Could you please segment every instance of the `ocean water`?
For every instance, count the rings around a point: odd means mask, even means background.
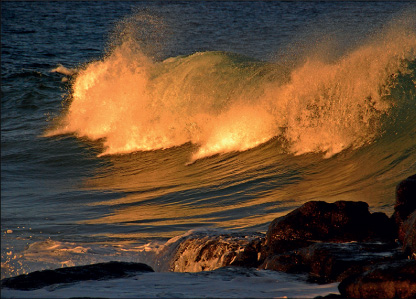
[[[371,210],[392,214],[397,183],[416,172],[416,5],[412,2],[260,2],[188,1],[110,2],[1,2],[1,278],[39,270],[114,260],[146,262],[158,271],[168,271],[168,257],[160,258],[160,252],[180,236],[203,230],[213,234],[227,231],[241,234],[264,233],[272,220],[311,200],[347,200],[368,202]],[[232,288],[212,296],[226,297],[235,294]],[[268,297],[297,295],[290,293],[267,293]],[[169,298],[178,294],[162,293]],[[158,294],[142,293],[151,297]]]

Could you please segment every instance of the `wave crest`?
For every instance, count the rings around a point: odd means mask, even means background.
[[[382,119],[396,103],[388,97],[396,74],[406,71],[406,61],[415,60],[416,36],[413,32],[400,32],[396,30],[355,50],[333,62],[325,62],[316,58],[308,58],[304,64],[290,71],[277,63],[261,62],[236,54],[220,52],[206,52],[172,58],[159,62],[153,61],[142,53],[133,40],[127,40],[113,49],[104,59],[90,63],[78,73],[72,87],[70,106],[61,118],[59,126],[47,134],[73,133],[93,139],[103,139],[106,148],[103,154],[114,154],[162,149],[181,145],[188,142],[198,145],[197,152],[192,155],[193,160],[219,153],[248,150],[277,136],[286,138],[289,152],[296,154],[312,152],[322,152],[329,157],[347,148],[357,148],[372,141],[381,134]]]

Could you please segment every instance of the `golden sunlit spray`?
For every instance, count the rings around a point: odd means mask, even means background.
[[[145,55],[133,38],[126,38],[119,44],[102,60],[92,62],[78,72],[72,86],[71,102],[67,112],[62,116],[58,128],[51,131],[47,135],[70,133],[96,140],[103,138],[105,148],[104,155],[163,149],[190,142],[198,146],[198,150],[191,156],[191,161],[219,153],[247,150],[265,142],[279,135],[288,141],[288,150],[295,154],[322,152],[329,157],[349,147],[356,148],[372,141],[379,134],[380,118],[390,110],[392,104],[385,98],[389,93],[391,76],[405,70],[406,60],[415,58],[416,34],[394,30],[394,34],[389,33],[329,63],[315,58],[307,58],[305,63],[290,71],[277,64],[257,61],[235,54],[220,52],[206,52],[172,58],[157,62]]]

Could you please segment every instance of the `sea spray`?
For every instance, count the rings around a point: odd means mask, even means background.
[[[295,71],[305,66],[333,66],[365,45],[371,45],[367,38],[395,13],[415,4],[394,2],[374,4],[335,3],[239,2],[155,3],[146,2],[104,3],[84,3],[64,2],[59,8],[31,3],[6,2],[2,13],[2,133],[2,277],[41,269],[118,260],[146,262],[138,246],[150,242],[146,256],[153,243],[164,244],[167,239],[197,227],[221,227],[245,234],[254,231],[264,231],[273,219],[286,214],[309,200],[362,200],[368,202],[372,210],[391,214],[394,204],[394,188],[400,180],[414,173],[416,165],[415,60],[404,60],[400,70],[387,79],[387,92],[382,99],[386,106],[370,112],[375,134],[367,140],[364,129],[357,137],[369,141],[359,148],[347,148],[325,160],[312,140],[290,138],[285,110],[291,101],[278,98],[293,81]],[[162,150],[139,151],[127,154],[98,156],[111,148],[102,148],[111,130],[95,142],[81,136],[76,125],[67,135],[40,138],[49,118],[61,113],[62,126],[73,101],[72,92],[80,72],[95,63],[103,63],[128,40],[124,40],[103,54],[103,38],[111,27],[134,7],[150,7],[165,17],[172,32],[173,41],[158,53],[149,53],[136,38],[127,45],[126,56],[144,57],[150,65],[137,63],[147,81],[145,91],[150,95],[156,116],[180,94],[196,94],[202,101],[182,102],[167,109],[165,114],[189,115],[190,140],[202,140],[199,144],[190,142]],[[293,297],[313,297],[329,293],[316,294],[317,285],[309,285],[313,293],[300,294],[298,285],[289,286],[275,273],[256,271],[250,277],[234,274],[221,275],[214,285],[228,285],[227,292],[218,287],[212,293],[212,279],[204,289],[193,280],[179,281],[169,276],[156,276],[146,281],[105,281],[94,287],[78,284],[31,295],[39,297],[73,297],[90,292],[103,297],[152,297],[147,293],[125,293],[129,286],[155,290],[154,296],[165,297],[170,294],[181,297],[210,294],[214,297],[240,296]],[[211,60],[214,69],[220,69],[220,56],[227,60],[223,68],[231,71],[201,76],[199,81],[191,80],[203,60]],[[340,43],[322,52],[323,58],[313,52],[315,44],[314,29],[319,41],[339,37]],[[202,121],[193,121],[194,110],[210,117],[212,128],[198,128]],[[60,64],[78,71],[73,74],[49,73]],[[293,146],[312,142],[310,149],[319,153],[302,154]],[[287,55],[298,59],[298,65],[282,64],[280,57]],[[183,277],[215,277],[216,273],[183,273]],[[172,76],[180,68],[185,71],[184,62],[188,62],[189,76]],[[247,145],[256,147],[240,152],[217,154]],[[60,102],[66,88],[70,89],[62,113]],[[267,142],[256,146],[259,129]],[[96,80],[85,94],[89,95],[100,81]],[[168,286],[160,287],[160,281],[174,281]],[[235,52],[267,61],[259,61],[230,52]],[[268,281],[268,294],[259,277]],[[347,135],[349,141],[361,144],[360,140]],[[130,115],[119,113],[131,125]],[[68,76],[69,83],[62,84],[61,77]],[[123,150],[124,142],[122,137],[119,146],[116,150]],[[263,118],[271,125],[262,129]],[[279,57],[279,64],[272,62],[271,57]],[[276,293],[277,288],[289,290],[285,293]],[[103,96],[112,95],[113,86]],[[302,135],[302,127],[292,136]],[[302,86],[300,79],[293,93]],[[325,24],[316,29],[317,20]],[[237,66],[232,74],[231,61]],[[382,46],[383,38],[374,38]],[[314,71],[315,79],[323,74]],[[124,81],[115,75],[116,82]],[[115,106],[124,105],[121,99]],[[110,283],[113,295],[108,294]],[[178,84],[185,79],[189,84]],[[206,52],[214,50],[229,52]]]
[[[409,35],[400,32],[390,32],[381,38],[366,45],[362,46],[332,63],[326,63],[316,59],[308,59],[303,65],[292,72],[290,83],[273,91],[271,97],[275,98],[279,112],[277,112],[278,117],[284,117],[286,130],[284,135],[289,141],[291,151],[297,154],[301,154],[309,152],[324,152],[328,157],[348,147],[357,148],[374,140],[381,132],[380,127],[382,126],[381,117],[389,112],[392,106],[396,104],[387,97],[394,83],[393,79],[401,72],[405,72],[407,67],[407,61],[415,60],[416,38],[415,34]],[[285,113],[279,113],[282,109]]]
[[[191,155],[190,161],[216,154],[251,149],[277,136],[286,140],[288,151],[295,154],[321,152],[329,157],[347,148],[357,148],[370,143],[381,134],[382,118],[396,104],[387,97],[398,73],[406,72],[407,62],[415,59],[416,37],[414,32],[396,28],[330,62],[311,56],[301,65],[289,70],[277,63],[259,61],[237,54],[222,52],[202,52],[171,58],[157,62],[142,53],[137,41],[131,38],[125,38],[102,60],[92,62],[79,71],[73,83],[68,110],[63,114],[57,127],[47,135],[70,133],[104,141],[104,155],[164,149],[190,142],[199,148]]]

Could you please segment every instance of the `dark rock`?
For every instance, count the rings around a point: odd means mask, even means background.
[[[288,273],[309,273],[310,281],[321,283],[326,283],[336,281],[340,281],[347,276],[356,273],[361,273],[374,264],[388,260],[393,260],[397,258],[404,258],[400,254],[400,250],[395,243],[381,244],[383,243],[315,243],[313,245],[293,251],[268,257],[259,268],[280,271]]]
[[[390,226],[390,220],[381,213],[370,214],[367,203],[361,202],[338,201],[334,203],[328,203],[321,201],[312,201],[306,203],[299,208],[293,211],[285,216],[275,219],[269,226],[266,238],[267,254],[272,255],[278,253],[282,253],[297,246],[302,247],[310,245],[310,241],[316,240],[330,242],[338,242],[361,241],[374,239],[391,241],[394,237],[394,229],[388,229]]]
[[[402,235],[404,236],[403,239],[403,251],[408,255],[416,259],[416,211],[414,211],[401,226]]]
[[[120,262],[112,261],[114,262],[101,263],[89,265],[61,268],[53,270],[36,271],[28,274],[7,278],[1,280],[1,287],[4,287],[21,290],[29,290],[42,288],[51,285],[61,283],[70,283],[88,280],[98,280],[120,278],[137,274],[137,272],[154,272],[152,268],[146,264],[140,263]]]
[[[289,240],[281,239],[277,239],[273,242],[272,246],[266,245],[265,246],[262,252],[262,257],[260,258],[264,260],[268,257],[277,254],[290,252],[297,249],[307,247],[314,243],[315,242],[311,240],[299,239]],[[264,243],[267,244],[267,242]]]
[[[261,259],[262,255],[261,254],[263,248],[264,238],[257,238],[248,243],[237,255],[235,259],[233,260],[231,264],[232,266],[251,267],[257,267],[264,261],[262,260]]]
[[[408,260],[404,260],[376,265],[367,271],[361,274],[355,274],[344,279],[339,285],[339,290],[342,296],[353,298],[416,298],[416,260]]]
[[[366,270],[369,266],[388,260],[394,260],[399,254],[399,249],[396,244],[352,243],[318,243],[306,248],[301,249],[300,253],[303,259],[303,262],[309,266],[310,281],[321,283],[327,283],[336,281],[340,281],[347,276],[356,273],[361,273]]]
[[[368,231],[369,235],[369,239],[378,240],[390,241],[397,238],[397,231],[395,227],[394,221],[390,218],[384,213],[379,212],[375,212],[370,215],[369,229]]]
[[[407,218],[411,213],[416,210],[416,174],[409,177],[398,184],[396,188],[396,203],[394,209],[394,213],[392,217],[394,220],[399,231],[399,240],[403,242],[404,236],[400,230],[401,225]]]
[[[235,234],[227,234],[215,235],[208,233],[201,232],[190,235],[183,239],[179,240],[173,256],[170,260],[170,271],[179,272],[195,272],[213,270],[222,267],[231,265],[236,259],[239,253],[243,251],[246,247],[255,237],[248,237]],[[250,261],[254,263],[254,259]],[[253,255],[249,253],[248,256]]]
[[[262,269],[280,271],[287,273],[306,273],[310,271],[309,265],[305,264],[303,258],[298,251],[294,251],[290,252],[267,257],[263,264],[258,268]]]

